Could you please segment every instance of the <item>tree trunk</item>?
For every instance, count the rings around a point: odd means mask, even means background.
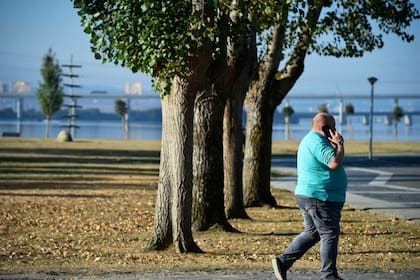
[[[395,120],[393,120],[393,132],[394,142],[398,142],[398,122]]]
[[[349,115],[347,116],[348,128],[348,140],[353,140],[353,132],[352,117],[353,116]]]
[[[271,146],[272,142],[272,126],[274,111],[275,109],[294,85],[303,72],[304,66],[304,62],[308,47],[312,39],[312,33],[316,26],[324,3],[316,1],[309,5],[307,14],[299,37],[294,49],[288,60],[283,68],[280,72],[278,70],[280,62],[283,58],[283,47],[286,35],[285,28],[288,24],[280,24],[272,29],[272,37],[267,47],[267,51],[259,65],[258,74],[246,97],[247,113],[248,111],[246,142],[247,147],[245,156],[244,171],[252,173],[248,176],[245,176],[244,189],[244,201],[246,206],[265,204],[275,206],[276,202],[270,191]],[[282,18],[286,21],[289,18],[286,10]]]
[[[177,252],[201,252],[193,239],[191,227],[192,187],[192,148],[193,144],[192,131],[194,103],[194,96],[188,88],[189,83],[176,76],[172,82],[171,94],[163,98],[162,105],[162,127],[163,131],[162,138],[161,158],[157,200],[156,204],[155,221],[154,227],[149,245],[149,249],[163,249],[168,247],[172,241]]]
[[[246,106],[247,110],[246,143],[244,167],[244,173],[248,173],[244,177],[244,203],[246,207],[266,205],[276,206],[277,204],[270,190],[270,184],[272,140],[272,127],[274,110],[266,91],[259,90],[259,81],[254,83],[249,92],[248,91]]]
[[[122,129],[123,137],[126,141],[127,138],[126,129],[126,123],[125,116],[121,116],[121,121]]]
[[[45,138],[48,139],[50,134],[50,123],[51,117],[49,116],[48,115],[46,119],[45,134]]]
[[[290,140],[292,135],[291,136],[291,131],[290,116],[285,116],[285,139],[286,141]]]
[[[243,97],[237,95],[233,95],[227,99],[224,115],[224,134],[223,138],[224,144],[224,179],[225,207],[225,211],[227,218],[240,218],[249,219],[244,207],[243,198],[243,184],[242,180],[245,137],[242,125]]]
[[[171,125],[170,118],[172,117],[168,98],[164,98],[162,101],[162,138],[160,158],[160,165],[158,189],[155,210],[154,228],[148,245],[148,249],[153,250],[163,250],[172,244],[171,205],[172,198],[171,185],[170,156],[171,152],[170,146],[172,141],[171,138]]]
[[[170,190],[171,185],[170,183],[169,174],[165,174],[165,178],[163,175],[160,175],[160,181],[159,181],[157,197],[155,209],[155,215],[154,226],[153,231],[146,249],[151,250],[163,250],[169,247],[172,243],[172,225],[170,215],[171,211],[170,206],[171,206],[172,194]],[[169,168],[168,166],[161,166],[160,170],[167,173]],[[161,162],[164,157],[163,157],[161,153]],[[163,153],[164,148],[162,148]]]
[[[224,130],[223,140],[224,148],[224,172],[225,211],[227,218],[240,218],[249,219],[243,201],[243,170],[245,138],[242,122],[243,110],[245,95],[254,76],[257,63],[257,52],[256,33],[253,33],[246,42],[239,43],[234,39],[232,39],[228,49],[228,63],[233,71],[233,77],[229,83],[229,95],[226,102],[224,114],[224,120],[223,124]]]
[[[128,121],[128,114],[127,112],[124,116],[123,121],[124,137],[125,140],[128,140],[129,136]]]
[[[217,227],[231,232],[233,229],[227,221],[224,210],[223,183],[223,118],[224,98],[211,90],[206,90],[198,93],[195,101],[194,124],[194,130],[193,173],[194,177],[193,182],[193,208],[192,212],[193,222],[193,228],[199,230],[206,230],[212,227]]]

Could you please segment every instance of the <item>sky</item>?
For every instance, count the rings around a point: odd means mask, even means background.
[[[113,64],[102,64],[100,60],[95,60],[90,48],[89,36],[83,32],[79,17],[70,0],[0,0],[0,82],[7,83],[17,80],[28,81],[32,87],[37,87],[41,79],[40,70],[42,63],[42,58],[51,47],[60,64],[69,64],[72,56],[74,64],[79,64],[83,67],[74,71],[83,76],[74,82],[82,85],[82,92],[87,93],[93,90],[104,90],[114,93],[123,93],[127,82],[142,82],[143,93],[151,93],[151,77],[141,73],[133,73],[129,70]],[[305,71],[289,95],[306,94],[320,94],[324,93],[341,95],[370,93],[370,85],[366,78],[373,76],[378,78],[375,88],[376,93],[395,95],[402,94],[420,94],[420,20],[416,20],[408,30],[417,37],[414,42],[406,43],[393,35],[386,35],[384,48],[367,54],[362,58],[340,58],[324,57],[313,54],[307,57],[305,65]],[[416,7],[420,10],[419,1],[415,1]]]

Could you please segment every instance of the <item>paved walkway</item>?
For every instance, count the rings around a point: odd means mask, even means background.
[[[0,275],[0,280],[83,280],[274,280],[276,279],[273,272],[257,272],[235,273],[204,273],[172,274],[173,275],[154,274],[145,275],[127,274],[110,274],[98,276],[83,276],[61,275]],[[387,273],[383,272],[367,272],[363,271],[359,272],[343,272],[340,276],[346,280],[416,280],[420,279],[420,270],[419,271]],[[288,274],[288,280],[319,280],[319,273],[306,271],[307,272],[292,272]]]

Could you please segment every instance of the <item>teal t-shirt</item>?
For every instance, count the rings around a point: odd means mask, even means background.
[[[331,143],[324,137],[320,134],[311,130],[302,140],[298,148],[297,161],[298,179],[295,194],[318,199],[324,201],[345,202],[347,185],[347,175],[342,164],[338,169],[330,169],[328,166],[332,159],[335,158],[335,150]]]

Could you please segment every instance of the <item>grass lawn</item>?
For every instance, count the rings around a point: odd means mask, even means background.
[[[45,273],[52,272],[78,274],[100,274],[110,272],[153,272],[235,270],[271,270],[271,257],[284,250],[293,237],[302,230],[302,218],[290,192],[272,189],[280,208],[246,208],[251,220],[230,220],[231,224],[243,233],[227,233],[214,230],[203,232],[194,232],[194,238],[205,254],[176,254],[172,247],[164,251],[144,251],[153,225],[159,162],[159,141],[78,140],[72,143],[58,143],[53,140],[29,139],[8,139],[2,138],[0,144],[0,273]],[[418,223],[390,217],[372,212],[353,209],[346,206],[343,213],[338,265],[340,269],[353,269],[391,271],[420,269],[420,229]],[[420,152],[420,143],[374,143],[374,153],[411,152]],[[293,266],[295,270],[304,269],[317,270],[319,266],[318,248],[314,248]],[[297,142],[280,142],[273,144],[273,154],[292,154],[296,152]],[[350,143],[345,144],[347,154],[367,153],[367,143]]]

